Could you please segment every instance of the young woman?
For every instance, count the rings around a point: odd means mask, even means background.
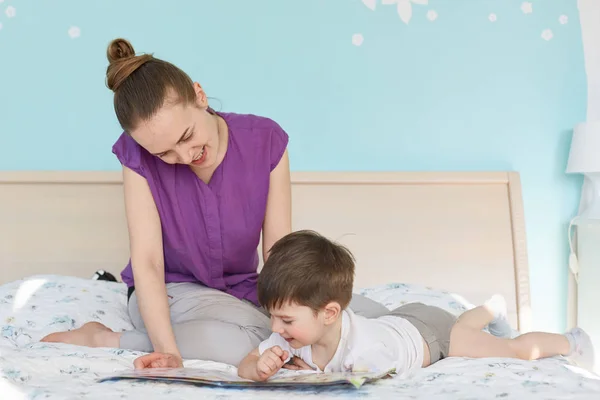
[[[287,150],[288,136],[278,124],[267,118],[257,116],[215,112],[210,106],[202,87],[174,65],[147,54],[136,55],[130,42],[117,38],[108,47],[107,85],[114,93],[114,107],[117,118],[124,132],[114,144],[113,151],[123,166],[124,193],[130,242],[131,260],[120,276],[129,288],[129,311],[135,330],[124,332],[114,332],[102,324],[91,322],[73,331],[53,333],[42,340],[49,342],[61,342],[93,347],[111,347],[150,352],[134,361],[136,368],[182,366],[182,358],[210,360],[238,365],[242,358],[270,335],[270,316],[258,303],[256,290],[259,240],[262,232],[264,260],[268,258],[270,248],[278,239],[291,232],[291,196],[289,162]],[[350,306],[358,314],[374,318],[388,312],[384,306],[356,295]]]

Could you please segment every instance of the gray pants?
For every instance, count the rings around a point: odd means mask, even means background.
[[[194,283],[170,283],[166,286],[169,299],[171,321],[178,348],[184,359],[197,359],[215,361],[238,366],[240,361],[270,335],[270,317],[264,309],[258,308],[250,302],[240,300],[226,293]],[[138,306],[135,290],[129,301],[129,315],[136,330],[123,332],[120,341],[120,348],[146,352],[153,352],[153,347],[148,337]],[[354,294],[350,307],[356,314],[371,318],[375,318],[389,313],[388,309],[381,304],[362,296]]]

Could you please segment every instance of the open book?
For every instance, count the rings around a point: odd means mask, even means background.
[[[318,373],[306,371],[298,371],[274,377],[264,382],[257,382],[241,378],[236,375],[224,371],[193,368],[167,368],[163,369],[149,369],[131,370],[101,378],[100,382],[128,379],[168,381],[225,387],[284,387],[349,385],[359,388],[364,384],[387,377],[394,373],[394,370],[376,373]]]

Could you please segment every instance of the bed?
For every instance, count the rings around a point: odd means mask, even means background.
[[[226,399],[300,397],[331,398],[359,397],[363,398],[486,399],[496,398],[559,399],[599,398],[600,382],[597,376],[569,364],[562,356],[533,362],[501,359],[474,360],[458,358],[446,359],[405,379],[385,379],[356,390],[347,388],[294,390],[274,389],[228,389],[141,381],[97,382],[100,377],[132,368],[132,362],[140,353],[119,349],[94,349],[62,344],[39,343],[39,339],[52,332],[76,328],[89,321],[100,321],[114,330],[126,330],[132,327],[126,311],[126,285],[89,279],[100,268],[117,276],[128,260],[128,243],[120,172],[83,172],[17,171],[0,173],[0,391],[3,399],[188,398]],[[517,172],[431,172],[296,172],[292,174],[293,228],[316,230],[348,246],[358,259],[355,290],[391,308],[414,300],[439,306],[458,314],[498,292],[507,299],[510,322],[516,333],[532,330],[526,238],[520,180]],[[231,371],[231,366],[200,360],[185,360],[185,366]]]

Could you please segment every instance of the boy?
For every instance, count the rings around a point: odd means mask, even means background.
[[[458,318],[442,309],[418,303],[404,305],[379,318],[369,319],[356,315],[347,307],[351,299],[355,266],[353,255],[345,248],[312,231],[296,231],[282,238],[273,246],[258,279],[258,295],[260,303],[271,313],[273,334],[241,361],[238,371],[240,377],[257,381],[267,380],[294,357],[301,359],[309,367],[320,372],[352,372],[383,371],[394,367],[398,375],[405,376],[415,369],[428,366],[446,357],[467,357],[471,358],[502,357],[530,360],[559,355],[568,356],[575,362],[590,369],[593,364],[593,350],[591,340],[583,330],[576,328],[563,335],[538,332],[524,334],[514,339],[494,336],[481,330],[491,323],[500,324],[507,321],[497,301],[467,311]]]

